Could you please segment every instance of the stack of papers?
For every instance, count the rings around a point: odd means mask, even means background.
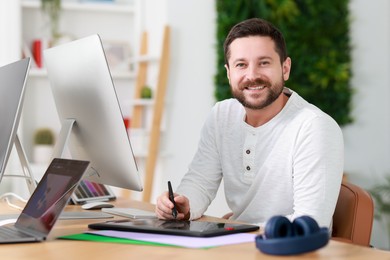
[[[61,239],[84,240],[106,242],[125,243],[147,245],[170,246],[190,248],[207,248],[227,245],[245,243],[249,242],[253,243],[257,234],[245,233],[241,233],[205,238],[169,235],[154,234],[150,233],[127,232],[119,231],[102,230],[100,231],[88,231],[84,233],[61,237]]]

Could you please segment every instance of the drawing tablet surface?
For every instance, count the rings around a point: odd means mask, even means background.
[[[124,220],[120,220],[108,221],[99,223],[89,224],[88,227],[92,229],[103,230],[112,230],[125,231],[149,233],[165,234],[198,237],[211,237],[243,232],[257,231],[260,228],[258,226],[245,224],[221,223],[215,222],[193,221],[163,220],[155,219],[128,219]]]

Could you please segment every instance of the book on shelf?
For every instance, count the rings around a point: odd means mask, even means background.
[[[32,54],[36,64],[38,68],[42,68],[44,67],[43,56],[43,50],[47,49],[49,46],[49,42],[47,39],[41,38],[37,38],[32,41]]]
[[[31,41],[30,47],[26,42],[23,43],[22,50],[22,56],[23,58],[27,57],[31,57],[31,66],[35,68],[42,68],[44,67],[43,56],[43,50],[44,50],[49,47],[49,42],[47,39],[41,38],[37,38]]]

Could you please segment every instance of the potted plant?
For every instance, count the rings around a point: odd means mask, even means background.
[[[59,21],[61,9],[61,0],[41,0],[41,7],[43,12],[48,16],[50,25],[50,29],[51,37],[54,44],[61,36],[59,32]]]
[[[375,186],[369,190],[369,191],[373,198],[375,203],[375,213],[374,215],[375,219],[382,221],[386,226],[388,234],[389,239],[390,241],[390,176],[385,177],[385,182],[383,182]]]
[[[150,86],[146,85],[142,87],[141,90],[141,98],[144,99],[151,99],[152,97],[152,90]]]
[[[52,156],[53,151],[54,139],[54,135],[51,129],[47,128],[41,128],[37,129],[34,135],[34,162],[37,163],[41,164],[45,164],[49,162]]]

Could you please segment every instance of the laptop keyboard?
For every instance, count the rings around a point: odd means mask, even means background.
[[[29,235],[24,233],[17,230],[12,226],[1,226],[0,229],[0,240],[4,241],[9,240],[13,240],[19,238],[25,238],[32,237]]]

